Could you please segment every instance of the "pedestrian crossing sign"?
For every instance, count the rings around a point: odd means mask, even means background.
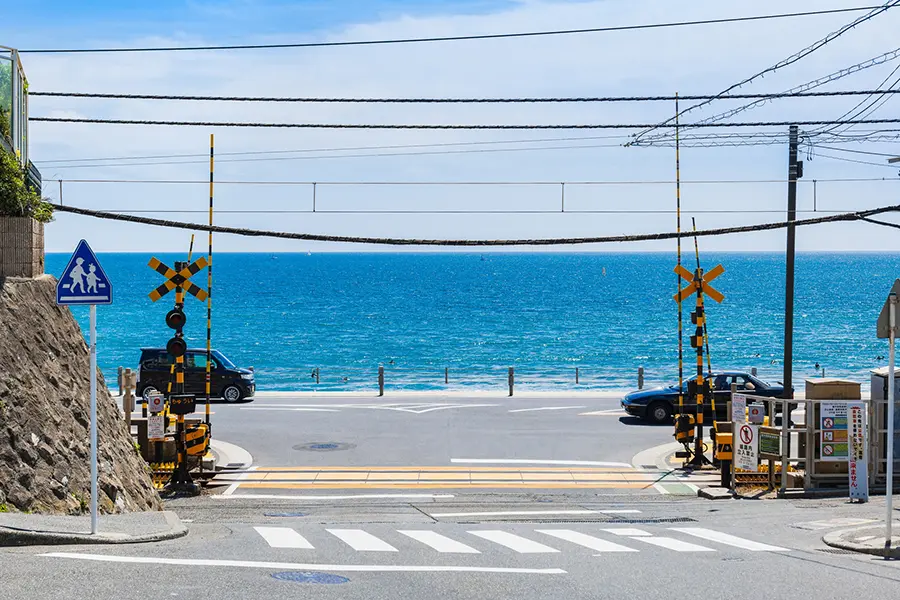
[[[103,270],[98,259],[86,241],[81,239],[72,255],[66,267],[60,276],[56,290],[56,305],[87,305],[112,304],[112,287],[111,282]]]

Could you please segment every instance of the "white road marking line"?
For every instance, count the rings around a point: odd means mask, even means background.
[[[576,460],[556,460],[534,459],[473,459],[451,458],[451,463],[464,464],[529,464],[583,466],[620,467],[633,471],[633,466],[627,463],[619,462],[592,461]]]
[[[585,510],[587,509],[574,509],[570,510],[546,510],[524,511],[509,511],[475,512],[441,513],[427,513],[433,517],[452,517],[515,516],[566,515],[616,514],[631,514],[640,513],[641,511],[633,509]]]
[[[493,407],[500,406],[497,404],[460,404],[458,405],[454,405],[442,407],[438,407],[430,408],[417,412],[416,414],[422,414],[434,411],[441,410],[458,408],[477,407]]]
[[[655,489],[661,494],[667,495],[670,494],[669,490],[661,483],[657,483],[653,484],[654,489]]]
[[[602,410],[579,413],[578,417],[579,416],[626,416],[629,414],[625,411],[620,409],[609,409],[607,410]]]
[[[461,553],[476,554],[480,553],[480,551],[467,545],[432,531],[412,530],[398,530],[399,533],[427,545],[437,551],[443,553]]]
[[[233,483],[223,492],[222,497],[230,497],[237,489],[241,483],[240,481],[235,481],[237,482]],[[250,473],[244,473],[238,476],[238,480],[246,480]],[[252,466],[248,468],[247,467],[247,471],[255,471],[257,468],[257,466]]]
[[[650,536],[651,534],[643,530],[634,528],[604,528],[603,530],[610,533],[621,536],[635,537],[640,536]]]
[[[480,530],[476,531],[469,531],[468,533],[509,548],[521,554],[540,553],[558,553],[558,550],[520,536],[499,530]]]
[[[548,406],[546,407],[527,408],[510,410],[509,409],[508,413],[520,413],[524,412],[545,411],[565,410],[576,409],[582,409],[587,407],[585,406]]]
[[[238,494],[229,496],[219,495],[210,496],[211,498],[228,499],[256,499],[279,500],[319,500],[321,501],[371,499],[451,499],[455,497],[453,494],[368,494],[346,495],[287,495],[265,494]]]
[[[672,538],[649,536],[635,536],[634,539],[679,552],[713,552],[716,550],[702,546],[686,542]]]
[[[472,517],[495,516],[519,516],[562,515],[587,515],[600,513],[602,511],[586,510],[548,510],[544,511],[506,511],[484,512],[439,513],[428,513],[433,517]]]
[[[536,569],[522,568],[479,567],[432,565],[351,565],[249,561],[205,559],[184,559],[124,556],[58,552],[41,554],[42,557],[122,563],[179,565],[194,567],[198,566],[252,568],[284,570],[299,570],[353,572],[434,572],[525,574],[539,574],[546,575],[567,574],[565,570],[557,568]]]
[[[302,536],[293,529],[284,527],[254,527],[255,530],[263,537],[270,547],[277,548],[314,549],[314,547]]]
[[[537,532],[565,540],[598,552],[639,552],[637,550],[585,534],[567,529],[557,530],[538,529]]]
[[[364,530],[356,529],[327,529],[325,530],[337,537],[357,551],[376,552],[398,552],[397,548],[394,547]]]
[[[784,552],[789,551],[789,549],[761,543],[720,532],[703,528],[685,527],[687,528],[670,528],[671,530],[676,531],[711,541],[752,551],[761,551]]]
[[[340,412],[339,410],[327,408],[318,408],[300,407],[296,408],[282,407],[241,407],[241,410],[273,411],[284,411],[307,412]]]

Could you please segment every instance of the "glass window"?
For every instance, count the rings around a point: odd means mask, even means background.
[[[0,53],[0,134],[11,144],[13,143],[12,130],[13,102],[13,88],[15,80],[13,63],[11,56],[7,53]]]
[[[202,353],[198,353],[189,355],[190,364],[192,368],[195,368],[204,370],[206,369],[207,361],[206,352]],[[218,366],[214,358],[210,364],[211,370],[215,370]]]
[[[225,356],[221,352],[214,350],[212,354],[218,364],[223,366],[229,369],[236,369],[237,367]]]

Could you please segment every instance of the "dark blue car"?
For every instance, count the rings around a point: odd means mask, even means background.
[[[669,387],[659,387],[631,392],[622,399],[621,406],[629,415],[636,416],[657,424],[669,422],[677,410],[679,389],[677,384]],[[736,384],[739,392],[759,396],[780,397],[784,391],[781,383],[771,384],[745,372],[728,371],[713,374],[712,377],[716,408],[716,420],[727,420],[727,402],[730,398],[731,384]],[[692,406],[687,403],[687,383],[696,379],[696,375],[684,382],[682,392],[685,402],[684,413],[696,412],[696,405]],[[704,421],[712,420],[712,404],[707,398],[704,409]]]

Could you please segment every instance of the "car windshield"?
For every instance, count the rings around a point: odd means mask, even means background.
[[[230,369],[237,369],[236,365],[220,352],[215,349],[212,354],[217,363],[221,366]]]

